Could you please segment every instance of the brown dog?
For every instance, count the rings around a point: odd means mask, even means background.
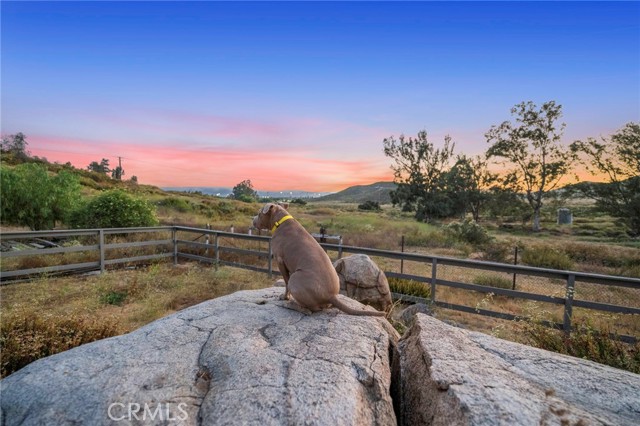
[[[253,220],[253,228],[264,229],[270,229],[272,233],[272,250],[279,269],[285,281],[285,293],[283,298],[288,301],[291,296],[300,306],[314,312],[319,311],[332,305],[346,313],[356,315],[385,316],[383,312],[352,309],[337,298],[340,288],[339,279],[329,257],[313,237],[281,206],[269,203],[264,206]]]

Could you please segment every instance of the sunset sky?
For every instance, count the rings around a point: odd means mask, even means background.
[[[1,134],[25,133],[32,154],[83,168],[106,157],[114,167],[122,156],[126,179],[135,174],[141,183],[163,186],[232,186],[248,178],[258,190],[336,191],[354,185],[392,179],[391,160],[383,155],[384,137],[415,134],[424,128],[438,147],[447,133],[452,136],[457,153],[482,154],[489,147],[483,135],[493,125],[511,119],[510,107],[527,100],[540,104],[552,99],[563,106],[565,128],[564,141],[609,135],[630,121],[640,121],[640,2],[133,2],[1,2]]]

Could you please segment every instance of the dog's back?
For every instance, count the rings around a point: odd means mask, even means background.
[[[306,286],[320,297],[319,303],[328,303],[331,298],[339,292],[339,279],[330,259],[324,250],[314,238],[296,221],[289,221],[281,226],[273,237],[272,244],[274,255],[281,258],[290,273],[304,272]]]

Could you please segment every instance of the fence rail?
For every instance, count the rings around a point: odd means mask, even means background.
[[[162,227],[18,232],[8,232],[0,235],[0,243],[4,249],[22,239],[49,243],[49,248],[26,248],[16,251],[3,251],[0,284],[5,285],[19,279],[36,275],[93,271],[105,271],[106,266],[171,259],[175,263],[182,259],[204,262],[214,265],[228,265],[267,273],[271,276],[280,273],[274,269],[270,237],[179,226]],[[431,268],[431,273],[422,275],[385,271],[386,277],[412,280],[423,283],[430,289],[430,298],[426,299],[413,296],[394,294],[394,298],[431,303],[444,308],[509,320],[516,319],[518,315],[456,304],[438,299],[438,288],[444,287],[559,305],[564,307],[563,323],[548,323],[547,325],[570,332],[574,307],[589,309],[612,313],[640,315],[640,306],[628,306],[576,299],[575,294],[576,286],[584,283],[630,289],[640,292],[640,279],[533,267],[384,250],[325,243],[320,244],[327,251],[336,252],[339,259],[346,253],[367,255],[387,259],[416,262]],[[564,284],[564,296],[556,296],[461,282],[444,279],[437,274],[444,266],[448,266],[562,280]],[[35,267],[6,266],[9,260],[38,256],[84,253],[93,253],[97,260]],[[259,249],[233,246],[229,240],[250,241],[259,245]],[[146,233],[150,239],[138,241],[108,242],[107,239],[140,237]],[[74,245],[64,247],[48,242],[46,238],[57,240],[73,239]],[[620,335],[618,339],[629,342],[635,342],[638,336]],[[132,249],[151,249],[153,253],[131,253],[126,251]],[[235,257],[252,258],[253,262],[242,262]],[[198,241],[203,237],[205,242]]]

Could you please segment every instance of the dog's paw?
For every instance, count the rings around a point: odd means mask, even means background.
[[[281,294],[279,298],[281,300],[290,300],[290,295],[285,293],[283,294]]]

